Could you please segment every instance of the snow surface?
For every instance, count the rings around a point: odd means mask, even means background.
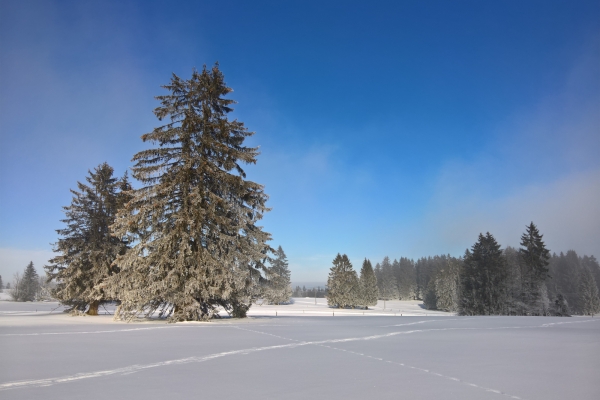
[[[451,314],[424,310],[415,302],[386,302],[386,310],[376,308],[363,315],[361,310],[334,310],[327,308],[323,299],[295,299],[294,305],[252,306],[250,318],[239,320],[225,318],[217,322],[167,324],[157,320],[134,323],[113,322],[110,315],[91,317],[71,317],[62,313],[56,302],[30,303],[0,302],[0,398],[5,399],[126,399],[204,398],[211,399],[470,399],[600,399],[600,318],[508,317],[459,317]]]

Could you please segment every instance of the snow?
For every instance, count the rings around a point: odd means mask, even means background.
[[[600,318],[508,317],[464,317],[422,309],[417,302],[389,302],[362,315],[362,310],[336,310],[333,317],[322,299],[295,299],[294,304],[277,306],[252,306],[250,318],[239,320],[226,318],[216,322],[167,324],[156,320],[130,324],[111,321],[111,306],[98,317],[72,317],[60,312],[57,303],[28,303],[0,302],[0,397],[4,399],[104,399],[108,398],[151,399],[177,398],[312,399],[396,399],[400,398],[431,399],[600,399],[600,383],[596,376],[600,366]]]

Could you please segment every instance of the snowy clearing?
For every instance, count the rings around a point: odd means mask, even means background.
[[[96,399],[117,398],[140,399],[188,398],[303,399],[362,399],[374,396],[379,399],[417,398],[422,399],[600,399],[600,383],[597,378],[600,362],[600,318],[508,317],[463,317],[421,309],[416,302],[389,302],[362,315],[362,310],[330,310],[322,299],[296,299],[293,305],[253,306],[250,319],[238,320],[226,318],[216,322],[165,324],[162,320],[128,324],[112,321],[111,316],[73,317],[60,313],[56,303],[28,303],[0,302],[0,396],[4,399]]]

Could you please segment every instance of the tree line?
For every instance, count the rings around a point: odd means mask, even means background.
[[[463,315],[550,315],[567,316],[572,314],[593,315],[600,312],[600,266],[594,256],[579,256],[571,249],[565,254],[550,254],[543,241],[543,236],[532,221],[521,238],[520,248],[507,247],[503,250],[491,233],[480,234],[476,243],[461,257],[446,255],[422,258],[415,260],[402,257],[392,261],[387,257],[373,269],[376,285],[376,298],[384,300],[422,300],[426,308],[457,312]],[[329,305],[339,307],[366,307],[361,297],[361,285],[347,257],[338,255],[333,263],[328,282],[329,292],[333,287],[334,293]]]
[[[161,104],[153,112],[164,123],[141,137],[148,147],[133,156],[132,176],[142,187],[134,188],[127,175],[117,178],[112,167],[105,162],[89,172],[86,183],[78,183],[70,205],[64,208],[64,228],[57,230],[59,237],[53,248],[57,254],[45,268],[49,279],[57,282],[52,296],[69,306],[69,312],[96,315],[102,302],[119,302],[115,318],[124,320],[153,315],[168,317],[170,321],[208,320],[218,315],[220,307],[235,317],[244,317],[253,302],[260,296],[273,303],[288,302],[291,294],[289,265],[282,248],[272,249],[268,243],[272,236],[258,224],[268,209],[263,186],[247,179],[242,165],[257,163],[258,148],[244,146],[245,139],[253,135],[241,122],[227,118],[235,101],[225,98],[232,90],[225,84],[223,75],[217,64],[211,69],[194,70],[190,79],[182,79],[174,73],[169,84],[164,86],[168,93],[157,98]]]
[[[301,286],[296,286],[292,294],[293,297],[306,297],[319,298],[323,298],[327,297],[327,292],[326,288],[321,288],[320,286],[315,288],[308,288],[308,290],[305,286],[299,287]]]

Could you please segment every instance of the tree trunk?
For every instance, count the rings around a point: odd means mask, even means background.
[[[88,312],[87,310],[86,314],[92,316],[96,316],[98,315],[99,301],[92,301],[89,305]]]

